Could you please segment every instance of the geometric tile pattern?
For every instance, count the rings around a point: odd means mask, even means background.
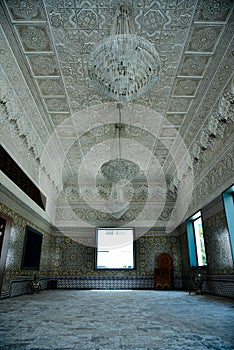
[[[130,277],[136,276],[153,278],[154,274],[154,268],[157,267],[157,258],[161,253],[166,252],[170,254],[173,258],[174,274],[176,276],[181,276],[180,250],[179,241],[176,236],[161,236],[159,232],[152,232],[152,236],[148,233],[149,236],[143,236],[136,240],[136,244],[135,248],[136,252],[136,269],[131,271],[112,270],[106,271],[95,270],[94,266],[95,256],[95,250],[92,246],[88,246],[72,241],[72,239],[65,236],[57,236],[54,241],[53,246],[55,253],[51,260],[58,277],[68,276],[99,276],[100,278],[107,277],[109,278],[113,276]],[[83,237],[83,242],[85,241]]]
[[[21,263],[25,226],[29,225],[43,232],[43,241],[41,261],[39,276],[43,290],[49,287],[48,282],[57,281],[57,288],[94,289],[154,289],[154,270],[157,265],[158,256],[163,252],[169,253],[173,257],[174,279],[174,288],[189,288],[190,274],[186,234],[184,225],[179,232],[179,236],[171,236],[152,230],[146,235],[139,238],[136,242],[136,269],[131,271],[98,271],[94,269],[94,247],[84,246],[85,236],[83,243],[78,243],[65,236],[51,235],[47,232],[49,228],[45,229],[44,224],[31,212],[30,217],[23,207],[17,206],[17,200],[12,204],[8,198],[1,192],[1,199],[9,202],[10,207],[2,203],[0,207],[1,212],[13,219],[9,244],[3,284],[2,297],[16,296],[30,292],[29,287],[33,277],[34,271],[21,270]],[[229,255],[228,242],[225,219],[220,197],[215,203],[204,209],[204,231],[206,242],[206,250],[209,269],[209,273],[204,273],[204,292],[233,297],[233,288],[232,263]],[[216,242],[221,236],[224,248]],[[31,223],[37,221],[37,226]],[[39,227],[43,224],[43,230]],[[222,254],[218,254],[221,249]]]
[[[8,297],[13,297],[25,294],[32,293],[30,289],[30,284],[32,280],[31,278],[13,278],[11,281],[10,287],[10,291]],[[43,290],[47,289],[47,284],[48,278],[41,278],[40,276],[41,290]]]
[[[209,276],[204,280],[203,289],[205,293],[219,295],[231,298],[234,298],[234,277],[232,276],[222,276],[218,275],[216,276]]]
[[[58,288],[75,289],[153,289],[154,281],[152,277],[132,277],[112,276],[114,277],[108,276],[104,277],[100,276],[101,277],[74,277],[76,278],[69,277],[57,278],[57,283]]]
[[[99,289],[103,290],[134,289],[144,289],[149,290],[154,289],[154,278],[150,277],[126,277],[118,276],[108,277],[110,276],[102,277],[84,277],[86,276],[78,277],[59,277],[40,278],[41,290],[48,289],[48,281],[56,281],[56,289]],[[204,276],[202,287],[202,292],[205,293],[218,295],[230,298],[234,298],[234,280],[233,276]],[[11,281],[10,295],[2,295],[2,297],[14,297],[30,293],[30,285],[31,279],[15,279]],[[189,290],[191,283],[191,278],[184,276],[181,280],[177,278],[174,281],[174,289],[181,289],[181,288]]]
[[[217,295],[229,298],[234,298],[234,280],[233,276],[215,275],[208,275],[210,276],[205,276],[203,279],[202,288],[202,292],[205,293]],[[189,276],[183,276],[182,281],[182,285],[184,290],[190,290],[191,284],[191,277]]]
[[[207,267],[204,267],[202,271],[204,280],[202,289],[205,292],[234,298],[234,293],[233,262],[231,250],[229,233],[227,227],[223,204],[221,195],[217,199],[202,209],[203,223],[205,243],[207,262]],[[185,252],[182,264],[182,287],[188,290],[191,285],[191,269],[189,263],[189,259],[188,252],[186,252],[186,247],[188,246],[187,239],[186,226],[184,225],[179,226],[181,250]]]

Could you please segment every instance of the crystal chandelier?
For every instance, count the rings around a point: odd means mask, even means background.
[[[138,174],[140,170],[139,166],[133,162],[129,160],[122,158],[121,145],[121,130],[123,126],[121,122],[121,113],[122,105],[121,103],[117,103],[117,107],[119,115],[119,122],[115,124],[115,136],[118,141],[118,144],[116,148],[118,149],[117,158],[116,156],[112,159],[104,163],[101,167],[101,172],[104,177],[110,181],[114,183],[116,183],[123,180],[132,181],[133,178],[138,175]]]
[[[143,38],[136,35],[130,9],[126,5],[122,4],[116,13],[111,31],[111,35],[102,41],[91,51],[88,62],[88,73],[93,84],[102,95],[109,97],[121,102],[129,102],[137,99],[152,89],[158,81],[160,72],[160,62],[158,53],[153,44]]]
[[[107,179],[112,182],[116,183],[122,180],[126,180],[131,181],[139,172],[139,167],[134,163],[133,162],[126,159],[121,158],[117,158],[109,161],[103,164],[101,168],[102,175]]]
[[[139,174],[140,170],[139,166],[133,162],[129,160],[122,158],[121,149],[121,137],[120,133],[123,126],[121,123],[121,111],[122,105],[117,102],[117,106],[119,114],[119,122],[115,124],[115,135],[118,142],[117,148],[118,150],[117,158],[116,156],[112,159],[104,163],[101,167],[101,173],[108,181],[112,182],[112,188],[109,202],[107,202],[106,207],[107,211],[112,214],[112,216],[119,220],[123,214],[128,210],[129,206],[129,202],[125,200],[123,192],[126,185],[127,185]]]

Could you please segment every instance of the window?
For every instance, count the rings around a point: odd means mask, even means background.
[[[134,269],[134,233],[133,228],[98,228],[96,234],[96,269]]]
[[[205,247],[202,220],[201,211],[200,211],[195,214],[189,219],[187,221],[187,229],[188,245],[189,249],[190,265],[195,267],[200,266],[206,266],[207,264],[206,254]]]
[[[224,192],[223,193],[223,199],[226,217],[227,223],[228,228],[229,232],[231,246],[233,261],[234,259],[234,185],[233,185]]]
[[[1,171],[12,181],[27,195],[38,205],[44,210],[45,210],[46,206],[46,198],[43,194],[38,188],[23,171],[18,165],[11,157],[1,145],[0,146],[0,160],[1,158],[0,167],[0,171]]]
[[[23,254],[22,263],[22,269],[35,270],[39,270],[40,262],[41,250],[43,234],[39,232],[28,226],[26,228]]]

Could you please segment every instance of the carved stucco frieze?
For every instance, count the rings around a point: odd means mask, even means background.
[[[3,120],[7,119],[7,112],[6,101],[3,96],[1,96],[0,103],[0,122],[5,121]]]
[[[13,18],[17,21],[22,20],[30,21],[31,20],[41,20],[45,19],[44,14],[41,7],[40,0],[8,0],[7,3],[9,9]]]
[[[81,226],[85,224],[99,224],[105,222],[108,224],[115,222],[125,224],[135,220],[139,226],[141,222],[152,227],[157,221],[157,226],[165,226],[170,218],[174,208],[175,197],[173,197],[170,190],[165,192],[165,187],[155,184],[151,186],[139,180],[130,182],[123,187],[122,200],[129,203],[128,207],[124,210],[119,218],[115,217],[108,211],[111,204],[114,200],[114,191],[119,189],[111,183],[105,183],[102,178],[96,185],[86,184],[88,185],[69,184],[65,186],[63,191],[58,198],[57,206],[56,223],[62,227],[70,222],[74,223],[79,222]],[[147,210],[142,212],[147,202],[148,203]]]
[[[35,76],[58,76],[59,74],[59,69],[54,56],[46,54],[42,55],[30,55],[28,58],[29,61],[33,72]]]
[[[37,81],[38,85],[43,96],[49,96],[53,95],[64,96],[64,90],[62,82],[60,78],[51,78],[51,76],[48,80],[48,78],[42,79],[43,78],[37,79]]]
[[[211,137],[215,137],[217,135],[219,124],[219,115],[218,111],[213,111],[215,112],[211,113],[208,123],[208,132]]]
[[[44,146],[39,136],[32,125],[31,120],[28,116],[21,103],[2,67],[1,66],[1,71],[0,90],[1,94],[0,99],[5,102],[3,103],[4,107],[4,118],[1,118],[1,122],[5,124],[10,130],[12,139],[17,138],[23,150],[18,149],[24,154],[27,154],[25,161],[32,165],[32,175],[34,179],[37,172],[38,174],[38,169],[36,172],[35,165],[39,169],[41,161],[41,157],[44,151]],[[43,168],[47,174],[56,185],[57,182],[55,178],[56,177],[52,177],[51,164],[43,164]],[[24,167],[27,169],[29,168],[28,164]],[[57,175],[54,172],[53,175]]]
[[[186,76],[201,77],[203,74],[210,57],[206,55],[199,55],[198,57],[192,54],[186,53],[183,58],[183,60],[179,70],[179,75],[184,76]]]
[[[201,151],[204,151],[208,148],[213,149],[214,145],[216,141],[216,137],[219,136],[223,139],[225,128],[229,126],[230,123],[233,123],[234,119],[234,95],[233,90],[234,88],[233,81],[231,81],[231,86],[228,86],[228,90],[224,91],[215,107],[207,119],[206,124],[203,129],[200,133],[200,137],[196,141],[193,147],[193,153],[195,161],[198,161],[200,157]],[[204,152],[202,153],[204,156]]]
[[[19,100],[8,79],[5,74],[5,73],[1,66],[1,75],[0,88],[1,94],[0,98],[3,102],[4,108],[4,114],[5,116],[3,122],[9,124],[14,136],[18,136],[19,138],[24,139],[25,143],[28,147],[28,149],[33,149],[37,156],[41,155],[43,147],[41,142],[36,133],[33,133],[33,127],[24,110]]]
[[[38,107],[33,99],[29,88],[26,82],[23,74],[18,65],[17,58],[14,57],[12,50],[9,43],[7,42],[6,37],[2,29],[0,29],[0,48],[1,46],[0,55],[0,63],[4,72],[20,101],[27,115],[30,116],[31,123],[37,132],[40,133],[40,138],[42,138],[42,142],[46,142],[49,136],[49,132],[46,128],[45,123],[41,123],[41,116]],[[10,108],[14,108],[13,106]]]
[[[226,30],[223,35],[222,39],[216,42],[216,49],[214,54],[212,57],[200,53],[199,57],[193,53],[187,51],[181,61],[178,73],[182,76],[184,75],[201,79],[199,86],[187,112],[187,117],[185,116],[184,121],[180,128],[180,133],[183,135],[184,141],[190,151],[191,155],[197,160],[200,159],[204,152],[201,148],[211,149],[208,147],[213,147],[215,140],[211,139],[214,137],[214,128],[220,136],[224,133],[225,123],[219,122],[216,126],[209,123],[210,111],[214,106],[220,95],[220,91],[224,89],[233,72],[233,51],[230,45],[227,48],[227,44],[232,40],[233,26],[232,16],[227,24]],[[173,174],[173,165],[169,163],[166,160],[164,168],[168,175]],[[217,1],[217,14],[219,11],[220,5]],[[213,82],[207,88],[207,82],[209,81]],[[226,12],[226,16],[231,8],[231,3],[228,6],[229,11]],[[201,28],[197,27],[200,33]],[[203,130],[203,136],[200,135]],[[187,41],[191,40],[190,36]],[[192,121],[189,116],[192,116]]]
[[[58,159],[58,148],[56,151],[56,145],[51,143],[49,153],[45,149],[45,144],[49,137],[48,131],[42,121],[36,105],[32,98],[23,78],[22,75],[17,66],[14,58],[2,32],[0,29],[0,40],[1,46],[0,57],[1,71],[0,90],[1,110],[5,113],[1,113],[1,120],[10,131],[11,139],[17,139],[22,148],[17,151],[27,155],[25,159],[26,164],[25,167],[35,180],[38,176],[39,169],[47,174],[52,182],[58,187],[61,181],[61,177],[53,163],[53,159]],[[45,153],[48,161],[41,164],[42,158]],[[56,157],[52,158],[55,153]],[[29,160],[31,165],[29,167]]]
[[[226,121],[229,119],[232,121],[234,121],[234,79],[233,77],[232,87],[231,85],[230,91],[227,91],[225,92],[220,100],[219,105],[219,110],[218,110],[221,122],[222,121]]]
[[[201,149],[200,144],[198,148],[200,153],[199,154],[199,161],[194,161],[194,169],[195,177],[199,182],[199,177],[204,176],[207,172],[211,164],[213,164],[215,158],[216,159],[222,157],[224,153],[224,149],[228,149],[233,143],[233,137],[234,127],[233,123],[228,123],[228,125],[222,122],[219,126],[216,137],[211,138],[213,141],[212,146],[203,150]]]
[[[124,195],[127,199],[131,197],[131,201],[144,201],[148,198],[149,200],[156,201],[163,201],[167,195],[167,200],[173,202],[176,198],[176,194],[170,189],[166,190],[162,185],[158,184],[154,184],[150,192],[147,183],[142,182],[138,180],[137,182],[133,183],[126,184],[124,191]],[[91,200],[99,193],[102,198],[106,199],[110,197],[112,185],[111,183],[97,183],[95,187],[91,187],[90,185],[83,186],[75,185],[64,186],[63,194],[67,200],[77,202],[82,199],[83,195]],[[134,192],[131,191],[134,189]]]
[[[215,197],[221,193],[229,186],[233,183],[234,163],[234,156],[233,158],[234,151],[232,146],[228,152],[222,157],[218,163],[216,163],[202,179],[199,183],[196,184],[193,190],[193,195],[191,204],[189,210],[191,214],[208,203],[212,201]]]
[[[34,26],[36,25],[22,26],[20,25],[16,27],[18,31],[25,49],[25,51],[37,51],[35,52],[42,51],[52,51],[47,31],[43,26]]]
[[[232,0],[211,0],[207,1],[200,1],[198,5],[199,5],[197,10],[195,14],[195,20],[204,21],[212,21],[210,22],[219,21],[225,21],[226,18],[231,9],[233,4]]]
[[[194,28],[190,42],[188,47],[188,51],[205,52],[213,52],[217,39],[221,32],[221,27],[215,26],[204,27],[200,26],[196,25],[198,26],[194,26]]]
[[[141,208],[135,207],[130,208],[122,215],[120,220],[115,220],[112,215],[108,213],[95,210],[91,208],[88,209],[80,207],[74,208],[66,208],[57,206],[56,211],[56,224],[62,231],[64,227],[72,225],[71,227],[78,227],[83,225],[88,227],[90,225],[100,225],[108,224],[106,225],[118,224],[125,225],[130,222],[135,221],[139,227],[142,225],[151,225],[148,227],[165,227],[167,223],[170,218],[173,211],[173,207],[164,207],[163,211],[158,219],[155,219],[159,216],[159,212],[155,209],[149,209],[144,217],[141,216]],[[136,221],[138,217],[139,218],[139,222]]]

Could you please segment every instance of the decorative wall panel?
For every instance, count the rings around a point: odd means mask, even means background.
[[[233,262],[230,243],[229,233],[226,224],[226,220],[224,210],[210,217],[204,221],[205,238],[208,266],[208,270],[210,274],[228,274],[233,272]]]
[[[221,195],[208,205],[202,208],[202,213],[204,228],[204,235],[207,259],[207,267],[202,267],[203,279],[203,292],[213,294],[221,295],[234,298],[234,277],[233,262],[231,250],[229,233],[227,228],[225,214]],[[182,256],[182,284],[183,288],[189,290],[191,283],[192,270],[191,270],[189,261],[187,235],[185,224],[182,224],[178,229]]]
[[[55,276],[103,276],[144,276],[153,278],[154,274],[154,268],[157,267],[157,259],[160,254],[166,252],[170,254],[173,258],[173,267],[175,276],[180,276],[182,267],[180,262],[181,258],[180,251],[179,242],[176,236],[171,236],[163,235],[163,232],[149,231],[146,236],[140,237],[136,242],[136,269],[131,271],[111,270],[105,271],[95,270],[95,247],[75,242],[70,238],[65,236],[57,236],[53,243],[53,249],[55,253],[53,256],[53,261]],[[93,235],[93,240],[91,237],[89,244],[91,245],[95,236],[95,229]],[[84,239],[80,238],[79,240],[85,242],[86,240],[84,235]]]
[[[43,234],[43,240],[39,275],[44,276],[50,276],[52,272],[51,267],[51,253],[52,255],[51,247],[52,237],[50,232],[51,230],[49,224],[39,219],[39,216],[28,211],[26,207],[21,202],[21,208],[20,213],[7,206],[4,202],[8,202],[6,193],[0,191],[0,213],[1,213],[12,219],[12,223],[9,242],[2,288],[1,295],[4,296],[12,296],[22,294],[28,291],[28,285],[27,281],[31,281],[33,277],[34,273],[38,273],[38,271],[28,270],[22,270],[21,265],[25,232],[25,229],[27,225],[34,228]],[[18,281],[16,285],[12,286],[13,281]]]
[[[57,288],[76,289],[153,289],[154,281],[152,277],[127,276],[102,276],[96,277],[98,276],[88,277],[74,277],[56,277],[57,283]]]

